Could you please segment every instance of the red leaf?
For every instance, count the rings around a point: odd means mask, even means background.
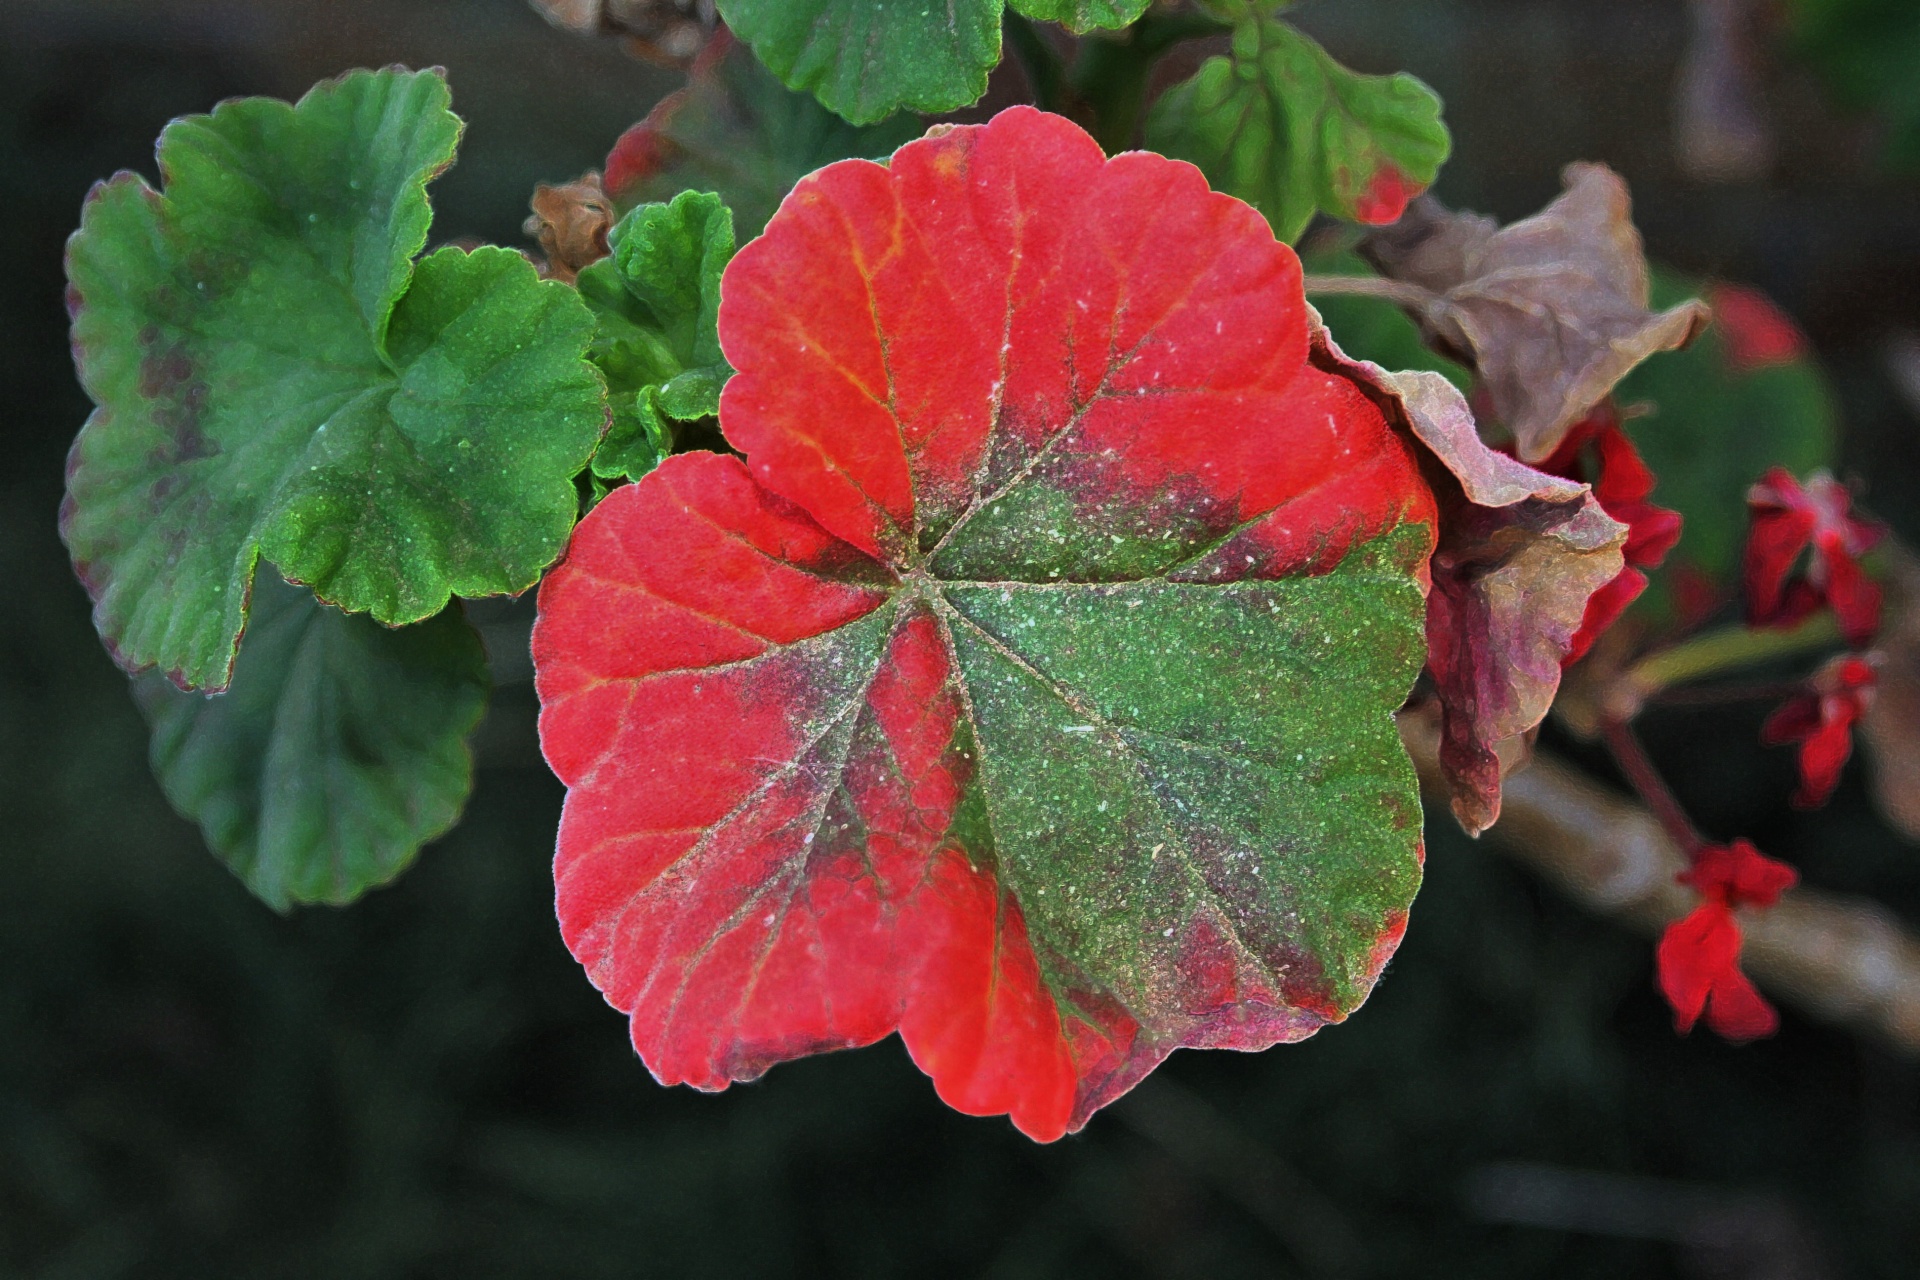
[[[545,752],[569,790],[554,868],[564,939],[611,1002],[631,1015],[634,1045],[659,1079],[716,1089],[808,1052],[868,1043],[896,1030],[946,1101],[1048,1140],[1080,1125],[1180,1045],[1256,1048],[1301,1037],[1356,1007],[1398,941],[1418,872],[1419,810],[1391,718],[1418,669],[1420,596],[1435,512],[1412,450],[1355,382],[1312,365],[1298,262],[1250,207],[1207,191],[1196,170],[1141,152],[1106,160],[1085,133],[1060,118],[1015,108],[986,125],[937,130],[880,164],[844,161],[807,177],[725,274],[719,332],[736,374],[722,396],[722,429],[747,460],[689,453],[609,496],[580,524],[567,560],[543,585],[534,642]],[[1056,710],[1027,723],[1032,687]]]

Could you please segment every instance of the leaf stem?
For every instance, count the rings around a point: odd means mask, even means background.
[[[1375,297],[1391,301],[1403,306],[1426,309],[1441,301],[1439,296],[1418,286],[1381,277],[1337,274],[1309,274],[1304,277],[1305,292],[1309,294]]]
[[[1082,39],[1067,77],[1072,95],[1092,113],[1094,135],[1109,155],[1133,147],[1144,110],[1153,67],[1168,50],[1187,40],[1229,34],[1231,26],[1200,12],[1165,13],[1152,10],[1131,26],[1114,33],[1091,33]]]
[[[1742,624],[1714,629],[1655,652],[1637,662],[1622,675],[1622,682],[1639,703],[1674,686],[1779,658],[1790,657],[1829,647],[1839,640],[1838,626],[1831,612],[1824,611],[1792,628],[1756,628]]]
[[[1621,719],[1607,719],[1601,726],[1603,738],[1611,754],[1633,789],[1670,838],[1691,861],[1709,843],[1696,828],[1654,764],[1628,721]]]

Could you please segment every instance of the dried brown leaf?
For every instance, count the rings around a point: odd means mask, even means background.
[[[556,26],[579,34],[627,36],[632,53],[663,65],[684,66],[693,60],[716,30],[717,18],[714,0],[529,0],[534,9]]]
[[[603,191],[599,172],[592,170],[573,182],[558,185],[538,184],[530,203],[533,211],[522,229],[537,240],[547,259],[547,276],[572,284],[581,268],[609,255],[607,235],[615,219],[612,202]]]
[[[1395,372],[1344,356],[1323,327],[1315,326],[1315,357],[1374,389],[1384,408],[1427,449],[1435,465],[1428,469],[1441,503],[1441,523],[1427,611],[1428,670],[1442,713],[1441,761],[1456,819],[1472,835],[1498,819],[1503,765],[1527,754],[1528,738],[1550,710],[1561,681],[1561,666],[1585,615],[1588,599],[1621,571],[1627,527],[1606,516],[1587,485],[1541,472],[1483,443],[1465,398],[1442,375],[1426,372]]]
[[[1432,296],[1413,310],[1433,346],[1477,368],[1498,420],[1513,433],[1521,459],[1537,462],[1552,454],[1568,430],[1648,355],[1685,345],[1705,326],[1711,313],[1694,301],[1658,314],[1648,311],[1649,275],[1625,183],[1604,165],[1572,164],[1563,172],[1564,193],[1540,213],[1503,228],[1480,215],[1452,213],[1427,196],[1416,202],[1400,221],[1363,241],[1362,250],[1384,275],[1425,289]]]

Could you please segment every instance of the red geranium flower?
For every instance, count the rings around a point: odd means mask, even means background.
[[[1799,878],[1791,867],[1762,855],[1744,839],[1702,850],[1679,880],[1699,891],[1705,901],[1690,914],[1668,926],[1656,952],[1659,987],[1674,1011],[1676,1029],[1685,1034],[1704,1014],[1708,1026],[1725,1038],[1741,1042],[1772,1034],[1778,1027],[1778,1015],[1738,966],[1743,934],[1732,911],[1739,906],[1771,907]]]
[[[1851,729],[1864,714],[1875,692],[1876,673],[1871,663],[1858,655],[1843,655],[1824,665],[1813,677],[1806,692],[1786,701],[1771,714],[1761,729],[1762,741],[1768,745],[1799,744],[1800,789],[1792,799],[1797,808],[1816,808],[1826,803],[1837,785],[1842,768],[1851,754]]]
[[[1749,286],[1721,283],[1708,287],[1707,299],[1730,366],[1737,373],[1798,360],[1807,354],[1808,340],[1791,318],[1766,294]]]
[[[1648,502],[1656,480],[1622,427],[1611,402],[1604,402],[1571,429],[1559,448],[1540,467],[1548,473],[1591,482],[1596,499],[1608,516],[1629,526],[1624,550],[1625,566],[1619,575],[1592,596],[1563,666],[1577,662],[1648,586],[1645,570],[1657,567],[1680,538],[1682,522],[1679,513]]]
[[[1803,486],[1784,468],[1774,467],[1747,494],[1752,521],[1743,569],[1749,623],[1758,626],[1790,626],[1813,614],[1823,603],[1833,606],[1844,639],[1855,648],[1864,647],[1879,628],[1881,589],[1862,571],[1858,559],[1881,538],[1881,527],[1850,515],[1850,493],[1826,471],[1815,472]],[[1804,571],[1792,573],[1803,551],[1810,550]]]

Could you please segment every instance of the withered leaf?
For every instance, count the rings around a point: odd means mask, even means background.
[[[603,190],[600,173],[591,170],[575,181],[558,185],[538,184],[530,203],[533,212],[523,225],[523,232],[536,239],[548,261],[547,276],[572,284],[581,268],[609,255],[608,233],[615,219],[612,203]]]
[[[1561,669],[1592,595],[1621,572],[1627,527],[1608,517],[1585,484],[1538,471],[1484,444],[1464,396],[1441,374],[1422,371],[1396,373],[1345,356],[1324,329],[1315,327],[1315,357],[1375,389],[1388,415],[1416,438],[1440,466],[1427,468],[1442,511],[1426,617],[1427,671],[1442,712],[1441,763],[1456,820],[1476,836],[1499,817],[1502,750],[1510,751],[1545,718],[1560,685]]]
[[[1433,295],[1414,310],[1431,344],[1477,368],[1498,420],[1513,433],[1521,459],[1536,463],[1551,454],[1568,431],[1633,368],[1654,353],[1684,346],[1706,325],[1711,312],[1695,301],[1655,314],[1648,309],[1650,281],[1639,235],[1630,219],[1630,199],[1624,182],[1606,166],[1577,162],[1563,172],[1564,193],[1540,213],[1503,228],[1481,215],[1455,213],[1424,196],[1396,224],[1368,237],[1361,249],[1382,273]]]

